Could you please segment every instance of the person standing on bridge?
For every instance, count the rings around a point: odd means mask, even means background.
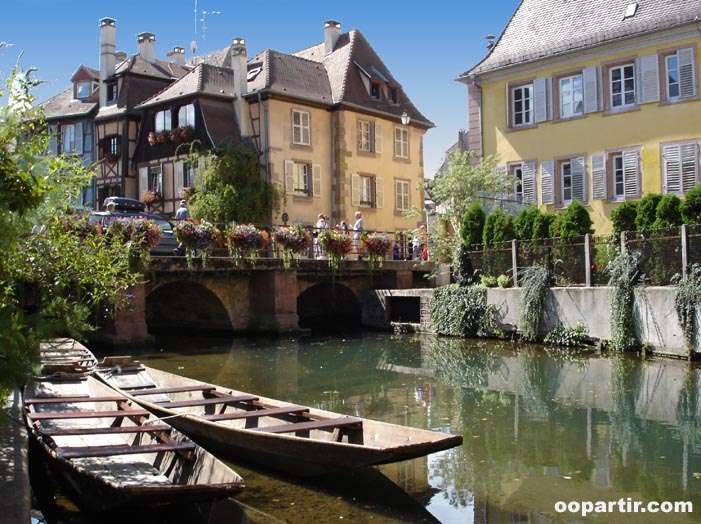
[[[175,220],[181,222],[190,219],[190,214],[189,210],[187,206],[187,200],[184,199],[180,201],[180,206],[175,214]],[[174,255],[179,256],[185,256],[185,249],[182,241],[174,251]]]
[[[354,246],[357,256],[357,260],[362,260],[361,248],[360,243],[360,238],[362,234],[364,225],[363,223],[362,214],[360,211],[356,211],[355,214],[356,221],[353,227],[354,233]]]

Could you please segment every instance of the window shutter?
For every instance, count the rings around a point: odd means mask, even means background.
[[[149,189],[148,186],[148,167],[139,167],[139,196],[145,192]]]
[[[382,178],[376,177],[375,180],[375,208],[384,208],[384,186]]]
[[[360,176],[357,174],[351,174],[351,205],[357,208],[360,204]]]
[[[321,166],[318,164],[313,164],[312,169],[312,195],[315,197],[320,197],[322,192],[321,185]]]
[[[178,185],[178,189],[188,186],[187,185],[184,174],[184,166],[183,162],[174,162],[174,177]]]
[[[49,126],[49,139],[48,152],[53,155],[58,155],[58,143],[57,136],[58,130],[57,126]]]
[[[553,179],[554,165],[553,161],[541,162],[541,198],[542,204],[553,204],[554,200]]]
[[[294,161],[285,160],[284,163],[285,190],[286,194],[294,194]]]
[[[584,113],[590,113],[600,110],[599,101],[599,75],[597,66],[584,68],[582,72],[583,81]]]
[[[163,196],[163,169],[161,165],[161,168],[158,174],[156,182],[156,187],[153,189],[162,196]]]
[[[681,173],[682,191],[686,192],[694,188],[697,184],[698,154],[698,147],[696,143],[691,143],[689,144],[685,144],[680,147],[681,153]]]
[[[576,157],[571,159],[572,192],[572,198],[584,202],[586,201],[585,166],[585,161],[584,157]]]
[[[695,79],[694,68],[694,52],[692,48],[687,48],[683,49],[680,49],[677,53],[679,67],[680,89],[680,98],[684,98],[693,97],[696,92],[694,83]]]
[[[663,160],[665,179],[665,184],[663,189],[665,193],[673,193],[681,191],[681,149],[679,145],[671,145],[663,147]]]
[[[605,155],[592,155],[592,199],[599,200],[603,200],[607,198],[607,185],[606,168]]]
[[[639,164],[638,151],[635,150],[622,151],[623,164],[624,186],[624,194],[626,198],[637,198],[639,195]]]
[[[550,113],[548,109],[548,84],[551,82],[549,77],[535,78],[533,85],[534,93],[534,118],[536,123],[546,121]]]
[[[658,102],[660,98],[659,73],[659,67],[658,56],[656,55],[649,55],[639,58],[637,66],[639,73],[639,82],[640,90],[639,103],[645,103]]]
[[[523,163],[522,185],[523,193],[523,201],[526,203],[536,203],[536,166],[535,162]]]
[[[375,150],[374,148],[375,153],[382,153],[383,148],[382,133],[382,123],[376,122],[374,125],[374,142]]]
[[[83,153],[83,126],[82,122],[78,122],[80,123],[75,124],[75,149],[74,149],[76,153],[82,155]]]

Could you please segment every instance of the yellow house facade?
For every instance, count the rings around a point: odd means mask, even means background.
[[[701,142],[701,100],[699,96],[699,48],[701,37],[695,19],[701,15],[701,3],[683,1],[672,4],[663,1],[559,2],[551,0],[523,0],[505,29],[484,60],[458,78],[468,86],[470,120],[469,147],[484,155],[498,154],[500,167],[515,177],[514,197],[549,211],[563,210],[575,199],[587,205],[597,234],[611,232],[611,211],[627,200],[637,200],[649,193],[676,194],[681,197],[699,183],[699,146]]]

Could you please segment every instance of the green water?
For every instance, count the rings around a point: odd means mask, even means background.
[[[513,523],[538,522],[656,523],[701,522],[701,407],[699,370],[685,363],[661,359],[609,358],[510,343],[456,340],[432,337],[367,333],[356,338],[253,338],[217,339],[161,338],[154,350],[133,353],[145,364],[224,386],[351,415],[463,435],[464,446],[416,460],[309,481],[279,477],[236,463],[232,464],[246,479],[247,489],[232,501],[206,508],[204,522],[297,523]],[[696,509],[692,514],[602,513],[586,517],[555,511],[555,502],[621,500],[637,501],[691,501]],[[184,522],[182,514],[157,513],[149,522]],[[121,522],[135,521],[136,514],[119,517]]]

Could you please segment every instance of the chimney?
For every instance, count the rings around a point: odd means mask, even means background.
[[[124,51],[119,51],[115,53],[116,60],[117,65],[127,59],[127,53]]]
[[[156,38],[153,33],[144,32],[137,35],[138,47],[138,54],[145,60],[151,62],[155,62],[155,44]]]
[[[243,97],[247,92],[247,52],[245,39],[240,37],[233,38],[230,50],[231,58],[231,66],[233,70],[234,78],[234,96],[235,94],[234,106],[239,126],[242,136],[251,136],[250,118],[248,114],[243,113],[248,110],[248,104],[244,101]]]
[[[331,54],[334,50],[336,44],[341,33],[341,23],[333,20],[329,20],[324,23],[324,35],[325,53],[326,55]]]
[[[109,18],[102,18],[100,21],[100,46],[99,103],[101,108],[107,106],[107,91],[105,81],[108,77],[114,73],[116,62],[115,54],[116,48],[116,20]]]
[[[183,65],[186,63],[185,56],[185,49],[182,47],[174,47],[173,50],[166,55],[169,61],[179,65]]]

